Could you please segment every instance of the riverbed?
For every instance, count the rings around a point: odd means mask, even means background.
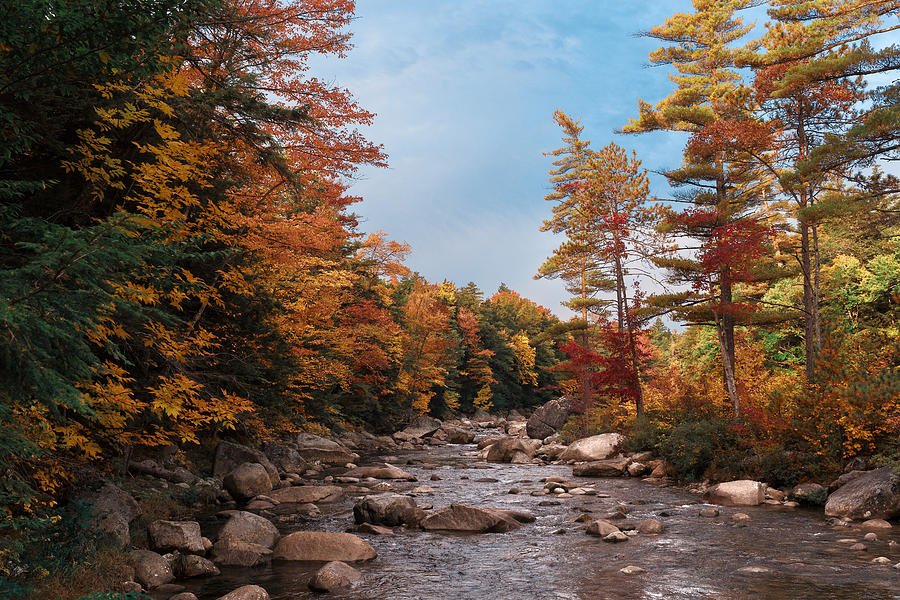
[[[863,541],[864,531],[853,528],[832,528],[820,509],[773,506],[722,508],[719,517],[700,517],[700,497],[678,487],[661,487],[632,478],[575,478],[570,465],[546,465],[485,463],[470,455],[475,445],[449,445],[396,454],[392,463],[417,476],[419,482],[391,482],[399,494],[425,484],[434,489],[434,495],[416,495],[418,505],[432,504],[436,509],[454,503],[528,510],[537,520],[513,532],[494,534],[448,534],[398,529],[394,537],[359,534],[379,552],[375,561],[353,565],[363,573],[364,581],[356,587],[331,594],[333,598],[409,600],[481,599],[636,600],[664,599],[881,600],[900,598],[900,571],[892,566],[900,561],[900,545],[900,532],[878,532],[878,541]],[[250,569],[224,567],[219,577],[181,582],[201,600],[212,600],[240,586],[254,583],[265,588],[273,600],[297,600],[323,597],[308,590],[307,582],[321,563],[276,562],[270,566]],[[624,505],[629,520],[658,519],[666,526],[660,535],[638,535],[616,545],[585,533],[585,525],[574,520],[583,514],[601,517]],[[323,515],[300,528],[324,531],[355,531],[352,509],[356,496],[320,506]],[[543,478],[557,476],[596,489],[598,494],[559,499],[553,496],[531,496],[530,491],[543,489]],[[752,519],[740,525],[730,518],[735,512],[747,513]],[[641,567],[645,572],[628,576],[619,570],[627,566]],[[869,549],[861,552],[849,550],[853,542],[864,542]],[[891,565],[872,564],[873,557],[890,557]],[[509,494],[510,488],[519,488],[521,493]]]

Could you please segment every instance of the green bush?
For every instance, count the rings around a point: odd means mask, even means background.
[[[732,476],[740,471],[742,460],[747,456],[748,444],[727,421],[717,420],[682,421],[670,428],[645,426],[641,435],[644,443],[651,443],[654,451],[662,458],[672,464],[683,479],[690,481],[700,480],[706,477],[716,479]]]

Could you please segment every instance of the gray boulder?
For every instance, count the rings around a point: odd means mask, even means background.
[[[422,521],[421,526],[424,530],[465,532],[478,533],[497,533],[510,531],[520,528],[521,524],[515,518],[505,511],[458,504],[452,504],[447,507],[434,512],[428,516]]]
[[[243,463],[224,476],[223,483],[225,488],[235,500],[240,502],[249,500],[258,495],[271,491],[273,487],[269,474],[264,466],[258,463]]]
[[[606,537],[606,536],[616,532],[620,532],[620,529],[608,521],[600,519],[589,522],[586,532],[590,535],[602,537]]]
[[[169,562],[166,558],[157,553],[147,550],[135,550],[129,553],[129,558],[135,571],[135,580],[147,589],[153,589],[170,582],[174,580],[174,575]]]
[[[273,558],[278,560],[301,561],[339,561],[348,562],[368,560],[376,558],[377,554],[373,547],[357,536],[347,533],[322,532],[310,531],[299,531],[288,535],[282,538],[275,547]]]
[[[279,537],[279,533],[276,527],[268,520],[258,515],[244,511],[237,511],[228,520],[219,533],[219,540],[228,539],[245,543],[257,544],[266,548],[272,548]]]
[[[281,474],[292,473],[303,474],[307,469],[306,461],[302,458],[297,450],[285,445],[270,442],[263,446],[263,451],[266,456]]]
[[[446,435],[446,442],[453,444],[468,444],[473,442],[475,437],[475,432],[471,430],[458,427],[444,425],[443,430]]]
[[[318,570],[314,575],[309,584],[311,590],[321,592],[332,592],[338,589],[351,586],[356,583],[362,580],[362,574],[356,569],[340,561],[331,561]]]
[[[628,466],[631,462],[631,458],[619,458],[615,459],[599,460],[577,464],[573,468],[573,475],[584,477],[621,477],[626,475]]]
[[[605,433],[586,438],[580,439],[571,444],[560,456],[560,460],[587,461],[595,461],[608,459],[615,455],[619,448],[625,440],[623,435],[616,433]]]
[[[737,480],[722,483],[711,486],[704,495],[704,499],[710,503],[728,506],[754,506],[764,503],[767,484],[750,480]]]
[[[258,544],[243,542],[230,537],[220,539],[212,546],[212,554],[214,562],[221,565],[232,566],[253,567],[265,564],[273,553],[271,549]]]
[[[218,600],[269,600],[270,597],[264,588],[254,585],[246,585],[248,586],[243,586],[217,599]]]
[[[86,499],[90,504],[94,515],[93,520],[96,527],[110,535],[113,539],[126,546],[131,544],[130,531],[130,523],[142,513],[141,508],[133,497],[129,494],[111,483],[106,483],[96,493],[88,495]]]
[[[176,575],[181,578],[206,577],[219,575],[220,571],[212,561],[200,556],[190,554],[188,555],[182,555],[175,561],[174,568]]]
[[[411,421],[409,425],[401,431],[397,432],[393,435],[394,439],[402,441],[409,441],[423,438],[432,434],[439,430],[442,426],[442,422],[435,418],[424,416],[416,416]]]
[[[348,477],[364,478],[369,477],[380,479],[392,479],[412,481],[417,481],[416,477],[392,465],[385,463],[380,466],[375,466],[357,467],[344,473],[343,476]]]
[[[570,403],[567,397],[558,398],[549,401],[535,411],[527,421],[526,428],[526,433],[530,438],[543,440],[557,432],[566,422],[570,414]]]
[[[337,486],[327,485],[305,485],[281,488],[266,495],[270,498],[281,504],[304,504],[320,502],[331,502],[340,498],[343,494],[343,489]]]
[[[359,459],[359,455],[339,443],[314,434],[302,433],[296,437],[297,452],[306,462],[318,462],[328,464],[342,465],[355,462]]]
[[[194,554],[204,554],[205,550],[199,523],[192,521],[179,521],[157,520],[150,524],[148,531],[151,546],[154,551],[163,552],[179,551]]]
[[[871,519],[883,519],[887,520],[900,515],[900,475],[890,467],[884,467],[868,472],[845,484],[828,497],[825,507],[826,516],[858,520]]]
[[[256,463],[262,465],[268,474],[273,487],[279,485],[280,479],[277,469],[262,451],[250,448],[246,446],[226,441],[218,443],[215,453],[213,465],[213,474],[221,479],[240,465],[246,463]]]
[[[541,441],[527,438],[509,437],[503,437],[490,446],[487,452],[487,460],[494,462],[511,462],[515,458],[519,458],[523,455],[530,459],[541,445]]]
[[[367,495],[355,504],[353,510],[355,523],[368,523],[376,525],[397,526],[404,524],[411,527],[416,527],[425,516],[424,511],[418,508],[414,499],[408,496],[396,494]]]
[[[826,489],[818,483],[801,483],[794,487],[789,495],[797,501],[812,504],[821,505],[825,503],[828,495]]]

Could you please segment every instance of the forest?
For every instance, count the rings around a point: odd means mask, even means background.
[[[578,408],[564,431],[572,438],[610,430],[629,434],[635,449],[649,448],[671,462],[686,481],[745,474],[787,484],[826,477],[860,454],[883,466],[900,463],[900,185],[892,167],[900,155],[900,47],[889,43],[898,27],[898,2],[881,0],[693,0],[693,12],[675,14],[643,34],[661,44],[648,61],[671,74],[671,94],[635,103],[635,115],[622,117],[622,133],[668,132],[684,142],[682,155],[663,173],[673,197],[653,197],[647,171],[637,156],[612,142],[591,145],[577,116],[556,111],[561,144],[548,154],[548,219],[538,226],[562,241],[535,276],[565,281],[573,318],[566,321],[504,285],[487,294],[474,284],[429,281],[403,264],[411,246],[360,227],[349,182],[360,167],[387,165],[386,150],[357,131],[375,118],[346,90],[317,78],[307,65],[311,55],[345,56],[351,46],[352,0],[19,0],[10,5],[0,25],[0,585],[16,590],[41,573],[15,566],[29,562],[87,473],[120,476],[132,453],[151,446],[210,447],[223,438],[256,445],[301,431],[396,431],[417,414],[441,417],[532,409],[565,394]],[[766,4],[766,27],[743,21],[741,11]]]

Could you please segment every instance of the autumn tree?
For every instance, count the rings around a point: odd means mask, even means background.
[[[729,252],[711,251],[710,244],[733,238],[728,232],[753,215],[754,204],[761,194],[758,179],[749,172],[742,150],[732,142],[743,134],[737,132],[747,121],[751,91],[735,68],[736,49],[732,46],[752,29],[752,24],[744,24],[738,12],[754,4],[753,0],[693,0],[693,13],[678,13],[643,35],[668,44],[650,53],[650,61],[656,65],[671,65],[676,72],[669,76],[675,86],[674,92],[654,106],[639,100],[639,118],[630,120],[623,129],[627,134],[662,130],[688,133],[692,136],[681,167],[665,172],[670,184],[685,191],[680,199],[696,207],[670,220],[671,235],[699,240],[706,258],[692,259],[683,252],[673,257],[656,260],[659,265],[671,270],[673,282],[690,285],[696,291],[706,286],[709,292],[696,295],[684,292],[658,297],[655,301],[689,321],[713,323],[718,333],[725,387],[737,415],[740,405],[735,376],[735,352],[734,329],[740,306],[734,303],[734,280],[727,262],[720,264],[712,280],[708,271],[710,257],[728,258]]]

